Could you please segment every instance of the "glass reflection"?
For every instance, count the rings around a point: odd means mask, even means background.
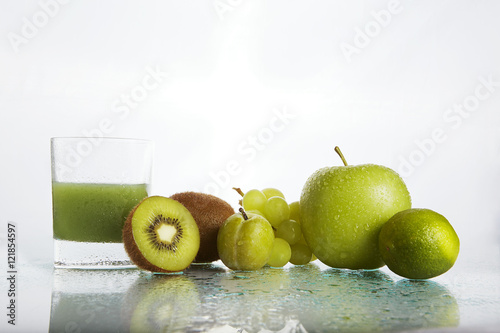
[[[49,332],[116,332],[122,330],[121,309],[126,293],[129,287],[141,273],[136,270],[88,270],[54,269],[54,274]]]
[[[174,275],[156,275],[136,270],[120,271],[55,271],[50,332],[181,332],[217,331],[223,328],[228,332],[330,332],[335,330],[351,332],[386,331],[433,328],[457,326],[459,322],[459,308],[453,295],[444,286],[432,281],[393,280],[382,271],[356,271],[329,269],[323,270],[313,264],[282,269],[267,268],[252,272],[230,271],[219,265],[194,265],[182,274]]]

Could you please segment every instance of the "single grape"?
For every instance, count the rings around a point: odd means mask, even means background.
[[[290,264],[291,263],[295,265],[304,265],[310,262],[312,258],[312,253],[310,249],[307,245],[299,243],[296,244],[291,246],[291,250],[292,252],[290,260]]]
[[[300,205],[299,201],[296,201],[289,204],[290,212],[290,219],[293,220],[298,221],[296,222],[300,223]]]
[[[284,221],[289,219],[290,212],[289,207],[287,203],[282,197],[275,196],[268,199],[266,203],[263,211],[266,218],[271,224],[275,229]]]
[[[252,189],[244,194],[242,201],[242,205],[243,207],[246,211],[251,210],[257,210],[261,212],[263,212],[267,199],[265,195],[260,191],[256,189]]]
[[[307,246],[308,247],[309,247],[305,239],[303,233],[300,239],[297,243],[298,244],[302,244]],[[311,262],[316,260],[318,259],[313,252],[312,257],[310,261],[311,261]]]
[[[264,215],[261,211],[254,209],[250,210],[246,210],[247,215],[248,214],[250,214],[261,215],[259,216],[264,217]]]
[[[274,196],[277,196],[282,198],[285,199],[285,197],[283,193],[279,190],[274,188],[266,188],[262,190],[262,191],[268,199]]]
[[[304,237],[303,232],[302,235],[299,241],[297,242],[303,244],[308,246],[308,245]]]
[[[291,248],[289,244],[284,240],[280,238],[275,238],[271,252],[271,254],[268,260],[268,265],[272,267],[282,267],[288,263],[291,257]]]
[[[276,236],[285,240],[291,245],[296,244],[302,238],[302,234],[300,224],[294,220],[290,219],[291,220],[286,220],[281,223],[278,227],[276,231]]]

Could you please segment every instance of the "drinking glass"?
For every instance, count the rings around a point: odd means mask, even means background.
[[[148,140],[114,138],[60,137],[51,139],[52,194],[53,214],[54,261],[55,267],[76,268],[123,268],[134,267],[124,249],[122,241],[122,229],[129,212],[150,192],[153,152],[153,142]]]

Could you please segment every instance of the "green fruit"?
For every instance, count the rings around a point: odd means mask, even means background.
[[[284,221],[289,219],[290,211],[288,204],[282,197],[275,196],[268,199],[264,207],[264,212],[265,217],[271,224],[275,229]]]
[[[252,189],[244,194],[242,201],[242,205],[245,210],[257,210],[262,212],[264,211],[264,207],[268,199],[267,198],[264,193],[256,189]]]
[[[294,220],[288,220],[281,222],[276,231],[276,237],[282,238],[286,241],[291,245],[295,244],[301,240],[302,236],[301,227],[299,223]]]
[[[282,198],[285,199],[285,197],[283,193],[279,190],[274,188],[266,188],[261,191],[263,192],[267,199],[268,199],[274,196],[277,196]]]
[[[267,263],[270,256],[274,241],[274,232],[269,222],[261,216],[252,214],[246,214],[241,207],[240,212],[229,217],[224,223],[219,230],[217,244],[219,255],[223,263],[229,268],[235,270],[255,270],[261,268]]]
[[[293,220],[294,220],[300,223],[300,205],[299,201],[296,201],[289,204],[290,215],[290,219]]]
[[[131,260],[140,268],[154,272],[161,272],[165,273],[181,271],[188,267],[194,259],[198,252],[200,244],[200,237],[197,225],[189,210],[176,200],[159,196],[152,196],[143,200],[130,212],[123,229],[123,240],[125,248]]]
[[[344,161],[345,166],[322,168],[309,177],[303,188],[300,200],[300,216],[302,231],[306,241],[313,253],[326,265],[337,268],[362,269],[374,269],[385,265],[378,250],[378,235],[383,224],[397,212],[411,208],[411,198],[406,186],[403,181],[396,172],[384,166],[369,164],[354,166],[347,165],[337,146],[336,150]]]
[[[295,265],[304,265],[309,263],[312,259],[312,255],[313,255],[310,249],[307,245],[300,243],[296,243],[298,244],[291,245],[291,252],[290,263],[294,264]]]
[[[272,267],[282,267],[286,265],[289,261],[291,257],[291,248],[289,244],[286,240],[279,238],[275,238],[274,241],[272,250],[268,261],[268,265]]]
[[[396,214],[382,227],[379,237],[379,249],[382,257],[390,270],[397,274],[410,279],[425,279],[437,276],[449,270],[454,264],[458,256],[460,244],[459,239],[454,229],[445,217],[429,209],[409,209]]]

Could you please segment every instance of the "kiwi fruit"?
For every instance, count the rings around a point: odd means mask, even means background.
[[[179,202],[169,198],[158,196],[152,196],[144,199],[130,212],[123,228],[123,242],[130,259],[140,268],[154,272],[165,273],[178,272],[183,270],[191,264],[199,250],[200,238],[198,227],[191,213]]]
[[[197,192],[182,192],[171,195],[171,199],[177,200],[189,210],[198,226],[200,234],[200,248],[194,260],[195,263],[209,263],[220,259],[217,249],[217,236],[220,226],[224,223],[227,218],[235,213],[231,205],[225,201],[213,195]]]

